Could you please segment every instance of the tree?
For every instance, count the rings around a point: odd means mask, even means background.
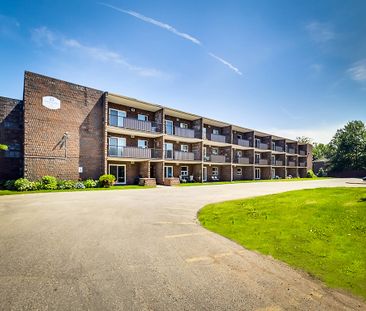
[[[302,137],[296,137],[296,140],[300,143],[308,144],[312,144],[312,139],[308,137],[304,136],[300,136]]]
[[[361,121],[351,121],[346,124],[343,129],[338,129],[336,133],[331,141],[329,145],[330,153],[331,153],[330,160],[331,165],[334,170],[352,169],[356,170],[361,169],[366,169],[366,129],[365,124]]]
[[[329,145],[329,144],[318,143],[314,143],[314,145],[312,151],[313,156],[313,160],[326,159],[330,158],[331,156],[331,149]]]
[[[4,151],[8,150],[8,146],[3,144],[0,144],[0,150],[6,150]]]

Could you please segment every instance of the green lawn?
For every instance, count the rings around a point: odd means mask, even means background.
[[[294,191],[278,194],[212,204],[206,206],[199,212],[198,217],[204,227],[235,241],[248,249],[255,250],[283,261],[295,267],[300,268],[323,281],[329,286],[335,288],[342,288],[366,298],[366,188],[323,188]]]
[[[331,177],[317,177],[315,178],[301,178],[281,179],[275,179],[263,180],[265,179],[259,180],[243,180],[231,181],[206,182],[200,183],[196,182],[192,183],[182,183],[178,185],[180,186],[193,186],[214,185],[230,184],[243,183],[264,182],[281,182],[302,181],[319,180],[324,179],[328,179]]]
[[[156,188],[154,187],[147,186],[131,185],[125,185],[121,186],[113,186],[109,188],[94,188],[78,189],[74,189],[54,190],[46,190],[26,191],[22,192],[10,190],[0,190],[0,196],[5,195],[26,194],[40,193],[55,192],[66,192],[87,191],[94,191],[115,190],[122,190],[137,189],[141,189]]]

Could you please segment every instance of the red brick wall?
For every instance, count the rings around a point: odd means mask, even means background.
[[[10,147],[8,151],[0,151],[0,180],[16,179],[22,176],[23,172],[23,103],[19,100],[2,97],[0,97],[0,144],[4,144]]]
[[[52,175],[63,179],[96,178],[104,172],[104,101],[103,92],[82,86],[32,73],[26,71],[24,85],[24,124],[25,130],[24,153],[24,176],[32,180],[37,179],[44,175]],[[52,96],[58,98],[61,102],[61,108],[56,110],[48,109],[42,105],[42,96]],[[63,135],[67,132],[69,137],[66,142],[67,147],[62,143]],[[79,167],[83,167],[83,172],[79,174]]]

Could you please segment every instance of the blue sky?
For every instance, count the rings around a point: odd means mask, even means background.
[[[73,82],[210,117],[244,126],[272,132],[292,138],[301,135],[311,136],[315,141],[327,142],[338,128],[353,119],[366,120],[366,1],[186,1],[125,1],[121,0],[85,1],[32,1],[2,0],[0,4],[0,96],[22,98],[23,75],[25,69]]]

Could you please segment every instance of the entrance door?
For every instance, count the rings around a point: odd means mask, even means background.
[[[116,183],[121,184],[126,184],[126,165],[114,165],[110,164],[109,167],[109,174],[114,175],[116,178]]]
[[[261,179],[261,172],[260,168],[255,168],[255,179]]]
[[[164,170],[165,174],[165,178],[172,178],[173,176],[173,166],[165,166]]]
[[[173,159],[173,143],[166,143],[164,144],[165,154],[165,158],[168,159]]]
[[[207,167],[203,167],[203,177],[202,179],[205,183],[207,180]]]
[[[171,135],[173,135],[173,121],[170,120],[166,120],[165,123],[165,130],[166,134]]]
[[[126,148],[126,138],[116,137],[109,137],[109,156],[122,157],[123,157],[123,152],[125,146]]]

